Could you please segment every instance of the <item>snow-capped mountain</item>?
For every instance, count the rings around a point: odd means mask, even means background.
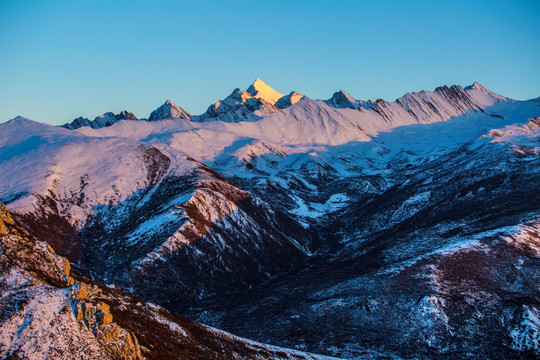
[[[229,97],[212,105],[204,115],[192,116],[169,101],[152,113],[148,121],[118,120],[110,126],[53,127],[20,117],[0,125],[0,197],[21,227],[48,243],[56,253],[69,258],[76,273],[116,286],[176,313],[188,314],[197,320],[257,341],[344,358],[469,358],[478,354],[488,358],[525,358],[538,355],[539,272],[540,166],[539,126],[540,100],[516,101],[497,94],[476,83],[468,87],[453,86],[407,94],[393,102],[357,100],[341,90],[324,102],[293,92],[285,96],[258,79],[245,92],[237,88]]]
[[[220,277],[228,278],[235,268],[239,273],[231,280],[241,286],[257,283],[289,268],[306,257],[314,236],[280,211],[234,186],[202,164],[165,144],[153,146],[116,137],[95,137],[18,118],[4,124],[3,129],[7,136],[1,148],[9,150],[15,142],[27,146],[25,153],[2,164],[2,173],[7,175],[1,182],[1,194],[12,194],[4,198],[31,231],[45,239],[61,254],[68,256],[82,274],[99,274],[100,278],[119,283],[126,281],[129,287],[140,287],[141,291],[155,293],[152,289],[169,279],[170,272],[209,274],[199,279],[182,275],[175,280],[175,291],[198,298],[204,295],[222,293],[231,287],[231,282],[218,281]],[[17,171],[30,171],[32,167],[35,176],[19,182]],[[284,259],[280,262],[271,261],[269,255]],[[168,277],[163,279],[163,264],[167,267]],[[249,238],[239,237],[239,233],[250,234]],[[134,278],[138,279],[137,285],[131,282]],[[241,245],[242,251],[235,250]]]
[[[263,98],[254,97],[246,91],[243,91],[237,88],[226,98],[211,105],[205,113],[192,119],[195,121],[214,121],[218,120],[228,122],[251,121],[255,121],[278,110],[274,105]]]
[[[358,109],[359,107],[363,107],[367,109],[373,108],[375,105],[375,103],[368,101],[363,101],[354,99],[351,95],[342,90],[341,90],[333,94],[332,98],[326,101],[326,103],[334,107],[339,108],[343,108]]]
[[[61,126],[69,129],[76,129],[85,126],[87,126],[95,129],[110,126],[117,122],[121,120],[138,120],[134,114],[125,110],[117,114],[111,112],[107,112],[97,117],[92,121],[86,118],[80,117],[74,119],[71,123],[67,123]]]
[[[248,86],[247,92],[252,96],[256,98],[264,100],[269,103],[273,105],[281,98],[285,95],[278,92],[272,88],[267,84],[261,80],[257,78],[252,85]]]
[[[149,121],[155,121],[169,119],[190,119],[192,115],[177,105],[173,103],[168,99],[164,104],[155,110],[150,114]]]

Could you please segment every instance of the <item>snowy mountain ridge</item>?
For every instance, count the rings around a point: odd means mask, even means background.
[[[117,114],[110,112],[105,113],[97,117],[92,121],[86,118],[80,117],[75,119],[71,122],[61,126],[70,129],[76,129],[81,127],[86,126],[93,128],[100,128],[110,126],[115,123],[121,120],[138,120],[134,114],[125,110]]]
[[[540,201],[537,189],[540,179],[538,131],[539,100],[515,101],[494,93],[476,83],[468,87],[452,86],[406,94],[393,102],[356,100],[342,90],[326,101],[314,100],[295,92],[280,97],[260,80],[246,91],[238,89],[203,114],[195,117],[168,101],[154,112],[151,121],[119,119],[108,126],[55,127],[19,117],[0,125],[0,198],[21,228],[48,243],[56,253],[69,258],[75,273],[106,284],[114,284],[136,296],[211,325],[257,341],[345,358],[393,357],[398,358],[465,358],[471,353],[520,358],[539,353],[535,315],[538,311],[538,265]]]
[[[172,119],[184,119],[201,122],[218,120],[228,122],[255,121],[275,112],[293,105],[306,96],[293,91],[286,95],[279,93],[260,79],[256,79],[245,92],[237,88],[226,98],[211,105],[205,113],[194,116],[169,100],[152,112],[148,118],[143,120],[152,121]],[[71,129],[75,129],[86,126],[96,129],[109,126],[121,120],[137,120],[134,114],[124,111],[117,115],[109,112],[97,117],[93,121],[80,117],[62,126]],[[333,95],[331,99],[324,101],[329,105],[336,108],[345,108],[356,109],[360,108],[369,109],[377,108],[377,104],[385,104],[386,102],[380,99],[375,102],[371,101],[356,100],[349,94],[341,90]],[[473,96],[475,101],[479,101],[483,106],[489,98],[501,101],[508,99],[489,90],[476,82],[464,88],[458,87],[451,87],[452,91],[458,88]],[[412,93],[396,100],[398,103],[416,95]],[[440,87],[434,91],[441,93],[445,87]],[[418,94],[424,96],[427,92],[423,91]]]

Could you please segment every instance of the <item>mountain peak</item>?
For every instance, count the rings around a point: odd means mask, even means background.
[[[191,114],[186,111],[179,106],[173,103],[171,100],[167,99],[161,106],[152,112],[149,118],[149,121],[155,121],[169,119],[181,119],[179,118],[187,119],[191,119]]]
[[[136,116],[132,113],[126,110],[123,111],[119,113],[121,114],[116,115],[116,118],[119,120],[138,120]]]
[[[31,121],[31,120],[23,116],[19,115],[14,118],[9,120],[10,121],[18,122],[19,121]]]
[[[256,98],[265,100],[266,101],[273,105],[281,98],[285,95],[278,92],[271,87],[263,81],[257,78],[253,83],[247,90],[250,95]]]
[[[472,83],[474,84],[465,87],[464,90],[468,91],[469,90],[478,90],[483,93],[500,100],[507,100],[508,98],[493,92],[477,82]]]
[[[477,82],[474,82],[470,87],[470,88],[475,89],[481,90],[483,92],[487,93],[491,93],[491,91],[484,87],[484,86]]]
[[[186,111],[179,106],[172,102],[171,100],[167,99],[164,103],[150,114],[148,121],[153,121],[173,119],[191,119],[191,114]]]
[[[19,115],[15,117],[4,123],[0,124],[1,125],[7,124],[11,124],[11,126],[22,127],[26,128],[27,127],[33,127],[31,128],[37,127],[41,128],[42,127],[47,127],[51,126],[49,125],[35,121],[23,116]]]
[[[339,90],[339,91],[334,93],[331,99],[327,100],[326,103],[332,106],[339,108],[347,108],[356,109],[360,106],[357,100],[355,99],[348,93],[343,90]]]

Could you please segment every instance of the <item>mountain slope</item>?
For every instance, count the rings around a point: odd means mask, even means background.
[[[2,252],[2,262],[0,266],[0,282],[2,310],[0,318],[0,353],[3,358],[21,358],[36,359],[46,357],[69,359],[179,359],[183,358],[272,359],[314,359],[319,357],[299,352],[252,342],[205,326],[188,319],[174,315],[159,307],[134,298],[120,291],[72,274],[67,260],[56,255],[52,249],[17,226],[3,204],[0,204],[0,248]]]
[[[67,130],[19,118],[0,125],[0,201],[5,202],[20,225],[49,243],[56,252],[69,258],[77,272],[98,281],[116,285],[148,301],[156,302],[169,310],[258,341],[346,358],[475,358],[525,358],[538,355],[538,253],[539,127],[540,101],[513,101],[476,84],[467,87],[453,86],[407,94],[393,102],[357,100],[342,91],[326,101],[284,95],[276,101],[260,83],[249,91],[237,90],[200,117],[168,119],[161,115],[158,121],[119,121],[108,127]]]
[[[261,284],[272,277],[300,265],[317,244],[315,234],[284,213],[232,185],[212,170],[170,147],[163,145],[150,146],[124,139],[108,137],[98,138],[17,118],[1,126],[6,136],[2,149],[0,196],[14,211],[14,216],[29,230],[43,238],[59,253],[69,258],[81,273],[133,289],[138,295],[162,304],[168,303],[172,296],[179,301],[211,296]],[[175,281],[167,294],[156,291],[170,281],[172,272]],[[19,171],[31,171],[35,176],[25,182],[17,180],[24,176]],[[24,153],[16,152],[13,143],[26,147]],[[35,132],[21,130],[35,128]]]
[[[291,92],[291,93],[280,98],[275,104],[275,106],[281,109],[291,106],[298,102],[298,101],[304,97],[304,95],[294,91]]]
[[[278,279],[263,290],[240,297],[220,299],[202,305],[203,313],[191,308],[192,316],[242,335],[287,346],[294,346],[346,358],[369,358],[370,351],[385,351],[402,358],[511,358],[524,359],[538,357],[537,314],[540,302],[540,292],[538,287],[540,199],[537,190],[540,179],[538,131],[535,118],[528,121],[515,108],[503,114],[508,120],[477,114],[476,119],[468,117],[435,124],[401,128],[379,136],[377,143],[334,148],[319,154],[331,168],[327,169],[325,181],[319,183],[320,175],[298,168],[285,167],[288,157],[281,159],[282,171],[274,173],[272,184],[264,184],[257,178],[245,177],[238,183],[264,198],[264,194],[286,205],[320,230],[321,240],[331,248],[311,258],[304,269],[287,278]],[[523,124],[491,131],[493,138],[488,138],[490,119],[502,124],[519,120]],[[530,102],[530,113],[539,112],[538,102]],[[463,128],[474,119],[475,126]],[[252,314],[247,322],[242,313]]]

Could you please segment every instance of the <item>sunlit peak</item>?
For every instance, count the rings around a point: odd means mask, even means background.
[[[284,94],[278,92],[272,88],[267,84],[263,81],[258,78],[253,82],[253,84],[248,88],[247,92],[252,96],[256,98],[262,99],[274,105],[280,98],[284,96]]]

